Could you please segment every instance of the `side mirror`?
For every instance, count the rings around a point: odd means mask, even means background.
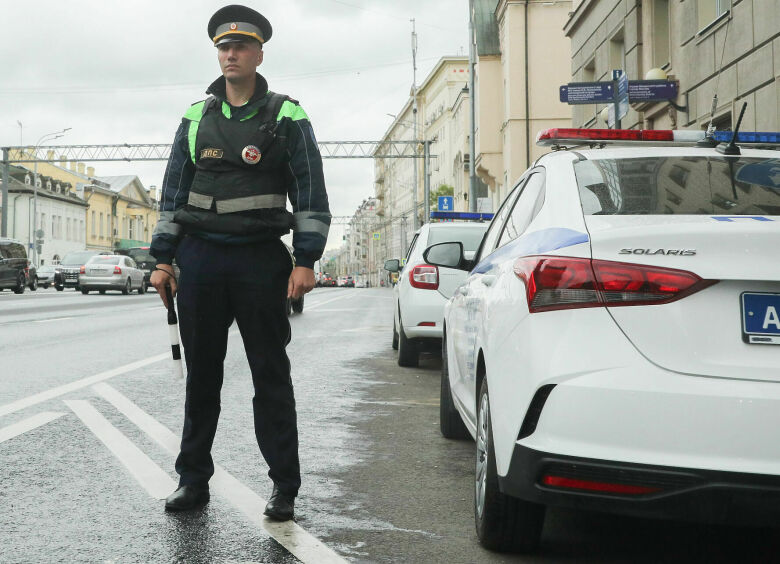
[[[462,270],[470,270],[472,262],[465,259],[463,245],[461,242],[447,242],[433,245],[424,251],[423,256],[426,263],[437,266]]]
[[[384,262],[384,269],[392,273],[396,273],[400,271],[400,261],[397,259],[391,259]]]

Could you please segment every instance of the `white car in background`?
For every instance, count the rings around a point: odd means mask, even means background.
[[[402,271],[397,260],[387,261],[385,267],[390,272],[400,272],[398,282],[392,291],[395,299],[392,347],[398,350],[398,365],[408,367],[418,366],[420,349],[426,345],[439,349],[441,343],[443,310],[446,302],[466,277],[466,272],[453,268],[441,268],[426,264],[422,256],[424,250],[433,244],[453,241],[462,243],[467,257],[473,256],[489,223],[446,222],[425,224],[414,235]]]
[[[138,294],[143,294],[147,291],[144,281],[144,271],[138,267],[134,260],[130,256],[120,255],[96,255],[89,259],[85,265],[81,266],[78,278],[78,284],[82,293],[86,295],[91,291],[97,290],[100,294],[104,294],[107,290],[117,290],[126,295],[137,289]]]
[[[546,154],[520,179],[496,215],[475,258],[471,262],[455,243],[426,249],[427,263],[464,269],[467,279],[445,306],[440,430],[448,438],[476,438],[475,521],[480,542],[494,550],[532,551],[539,542],[546,506],[564,506],[641,516],[714,522],[777,525],[780,521],[780,157],[777,151],[742,148],[741,155],[727,156],[715,149],[647,142],[635,147],[578,148]],[[552,131],[543,134],[560,147],[578,144],[572,137],[591,135],[595,145],[604,143],[597,130]],[[648,139],[666,132],[649,132]]]

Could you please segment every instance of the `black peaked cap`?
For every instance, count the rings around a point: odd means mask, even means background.
[[[266,43],[271,39],[272,33],[272,27],[268,19],[258,12],[245,6],[239,5],[228,5],[215,12],[209,21],[207,28],[210,39],[216,43],[217,36],[226,37],[232,36],[236,38],[252,36],[251,33],[241,32],[242,23],[249,24],[260,30],[261,43]],[[236,24],[233,33],[230,33],[230,24]],[[219,27],[223,28],[218,34]],[[228,25],[228,29],[224,29],[225,25]]]

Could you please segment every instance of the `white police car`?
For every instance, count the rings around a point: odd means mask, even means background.
[[[441,416],[441,433],[450,438],[473,436],[476,440],[475,520],[480,541],[492,549],[530,551],[538,545],[546,506],[566,506],[635,515],[732,523],[779,523],[780,509],[780,153],[741,144],[759,134],[740,134],[741,155],[729,155],[679,140],[703,135],[699,132],[587,130],[547,130],[537,140],[563,149],[547,154],[522,176],[496,215],[474,260],[467,260],[457,243],[444,243],[425,250],[426,263],[471,271],[445,307]],[[761,133],[764,143],[778,143],[778,135]],[[610,141],[634,141],[633,146],[611,146]]]

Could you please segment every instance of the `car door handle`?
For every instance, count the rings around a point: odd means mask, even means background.
[[[486,274],[481,279],[482,283],[487,286],[492,286],[494,283],[496,279],[496,275]]]

